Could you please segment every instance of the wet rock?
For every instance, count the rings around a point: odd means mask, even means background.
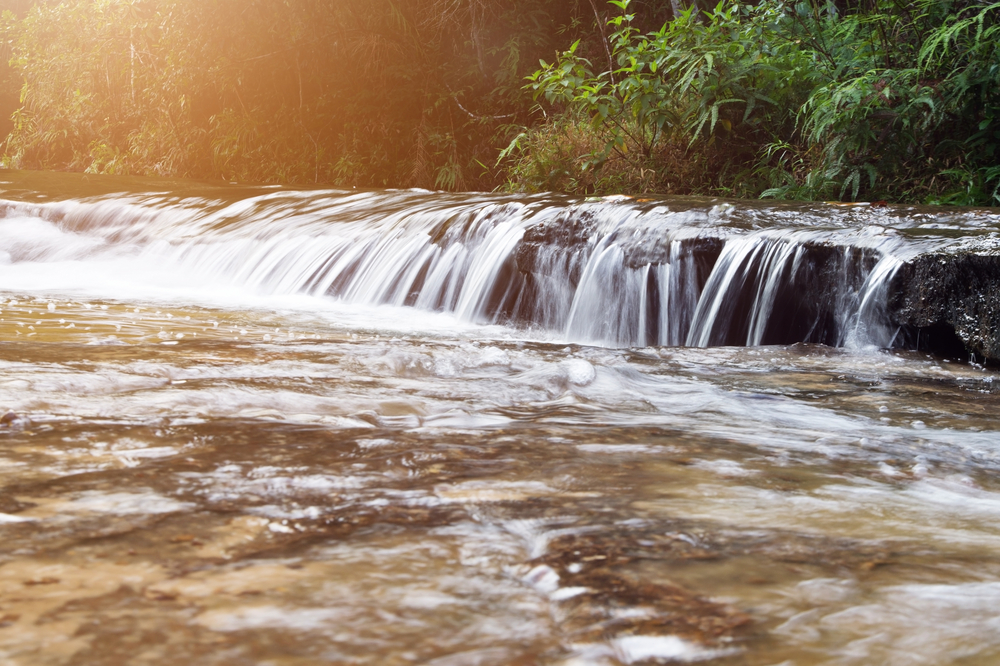
[[[14,514],[36,506],[36,504],[31,502],[22,502],[9,495],[0,495],[0,513],[9,514]]]
[[[760,241],[762,250],[748,253],[733,267],[707,345],[747,345],[750,324],[765,288],[773,294],[774,307],[766,312],[759,344],[784,345],[805,342],[842,346],[855,328],[855,313],[868,278],[885,253],[906,252],[907,239],[897,230],[878,227],[879,233],[845,232],[794,235],[775,232]],[[933,247],[905,262],[894,276],[886,292],[885,311],[880,303],[871,323],[873,330],[892,325],[886,336],[874,335],[871,344],[889,344],[893,347],[925,351],[948,358],[1000,360],[1000,247],[993,236],[971,235],[958,240],[915,235],[914,241]],[[642,218],[613,230],[605,237],[591,211],[575,211],[528,228],[502,277],[506,290],[498,293],[488,309],[502,313],[504,320],[549,326],[562,322],[539,321],[535,305],[540,294],[551,288],[552,276],[565,276],[571,289],[577,289],[591,253],[605,246],[618,246],[624,266],[631,269],[664,265],[682,256],[693,262],[694,272],[686,276],[695,292],[703,293],[727,243],[742,236],[729,224],[681,232],[665,230],[656,217],[646,224]],[[646,285],[646,326],[661,319],[659,285],[652,272]],[[795,248],[795,259],[765,266],[761,257],[780,254],[785,245]],[[646,331],[646,339],[658,339],[654,332]],[[670,317],[685,316],[672,310]],[[893,242],[879,246],[886,237]]]
[[[27,416],[20,415],[12,411],[8,411],[1,416],[0,417],[0,429],[22,430],[30,425],[30,420]]]
[[[664,238],[661,233],[656,236],[642,235],[620,242],[624,255],[625,265],[631,268],[638,268],[648,264],[661,264],[669,262],[671,250],[669,239]],[[699,284],[703,284],[722,251],[728,234],[714,234],[702,232],[699,236],[679,240],[683,253],[691,255],[695,258],[698,269]]]
[[[589,243],[597,225],[593,212],[588,211],[568,210],[554,218],[532,226],[525,230],[522,243],[529,246],[557,246],[565,248],[572,248],[582,246]]]
[[[980,252],[930,253],[920,255],[902,266],[893,280],[888,301],[890,317],[895,324],[905,327],[914,347],[947,356],[974,354],[989,361],[1000,361],[1000,252]]]

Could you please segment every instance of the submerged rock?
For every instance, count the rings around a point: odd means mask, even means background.
[[[1,416],[0,417],[0,429],[23,430],[31,424],[30,419],[26,416],[18,414],[12,411],[8,411]]]

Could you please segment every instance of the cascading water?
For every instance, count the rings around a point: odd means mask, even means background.
[[[642,666],[657,663],[991,666],[999,662],[1000,546],[1000,375],[980,358],[1000,359],[1000,214],[984,210],[611,198],[242,188],[79,175],[0,173],[0,663],[39,666],[124,663],[151,666],[281,663],[458,666]]]
[[[6,203],[5,224],[23,229],[23,218],[32,218],[39,235],[25,240],[9,233],[9,262],[83,262],[93,267],[126,256],[133,257],[130,280],[149,280],[149,266],[195,277],[207,288],[224,286],[268,294],[307,294],[356,304],[406,306],[454,314],[461,321],[533,327],[563,340],[614,347],[670,345],[706,346],[817,342],[841,346],[892,346],[901,328],[887,317],[888,286],[902,262],[917,250],[948,245],[947,237],[924,238],[919,244],[882,225],[879,214],[849,215],[833,207],[825,216],[814,211],[794,219],[786,210],[738,209],[731,204],[690,201],[637,202],[624,198],[581,202],[540,197],[451,196],[417,192],[278,191],[254,194],[230,203],[219,199],[152,195],[46,203]]]

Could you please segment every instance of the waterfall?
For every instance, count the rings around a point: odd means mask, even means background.
[[[641,202],[624,199],[583,201],[541,196],[450,195],[417,191],[382,192],[292,191],[278,189],[234,198],[172,195],[120,195],[46,203],[4,202],[0,230],[10,264],[72,261],[80,267],[133,257],[138,276],[152,266],[196,277],[208,289],[232,284],[266,294],[299,294],[366,305],[385,305],[451,313],[462,321],[540,328],[569,341],[615,347],[662,345],[676,346],[755,345],[812,342],[852,346],[892,346],[898,335],[886,305],[891,282],[911,250],[899,233],[870,224],[860,229],[839,213],[808,213],[796,219],[785,209],[767,210],[694,200]],[[26,236],[27,220],[46,227]]]

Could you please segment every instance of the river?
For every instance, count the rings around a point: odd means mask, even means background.
[[[603,199],[257,188],[0,171],[0,662],[12,664],[372,664],[609,666],[683,662],[755,666],[996,664],[1000,658],[1000,374],[974,355],[933,353],[885,315],[885,282],[915,251],[998,243],[1000,217],[988,211],[667,200]],[[808,247],[841,248],[810,279]]]

